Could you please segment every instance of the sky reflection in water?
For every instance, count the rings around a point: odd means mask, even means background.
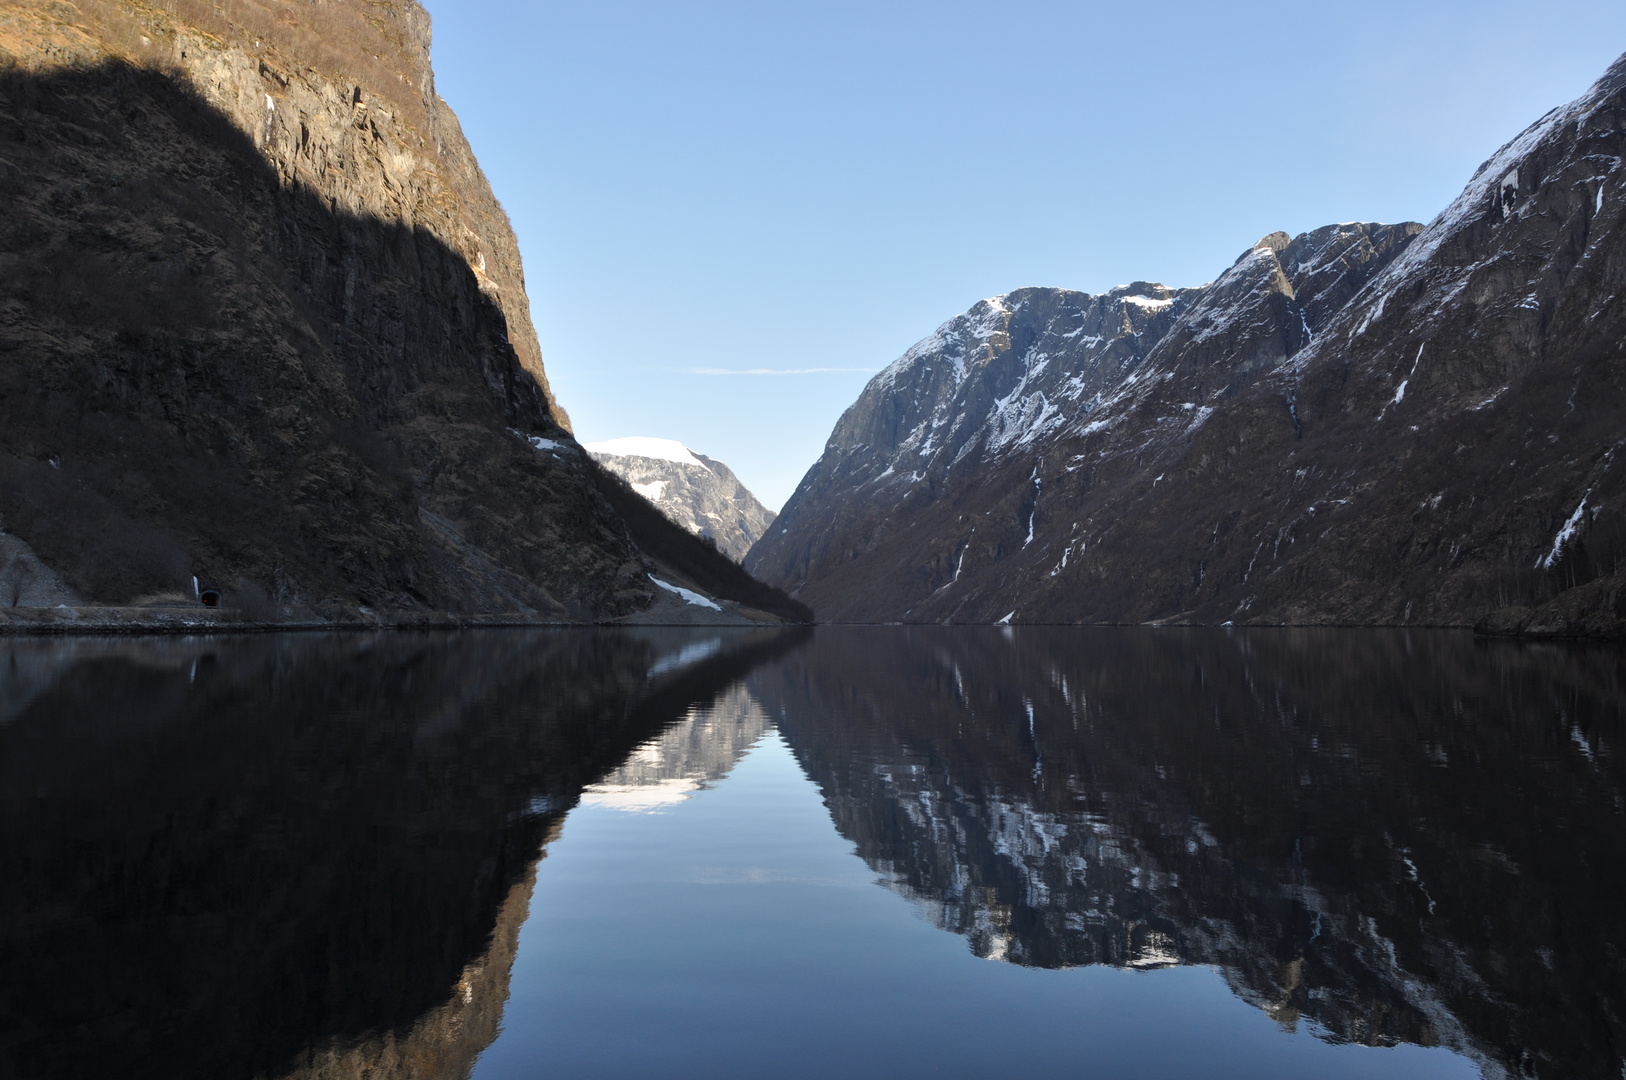
[[[1626,839],[1620,796],[1621,666],[1613,650],[1482,646],[1457,633],[823,629],[811,633],[575,632],[218,643],[9,643],[0,675],[0,904],[0,1064],[7,1075],[528,1077],[535,1076],[1405,1076],[1620,1075],[1621,878]]]

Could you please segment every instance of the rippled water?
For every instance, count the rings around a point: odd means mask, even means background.
[[[0,1077],[516,1077],[571,1076],[1621,1077],[1626,1034],[1626,811],[1620,755],[1626,668],[1616,647],[1517,646],[1441,632],[826,628],[810,631],[495,631],[454,635],[0,642]]]

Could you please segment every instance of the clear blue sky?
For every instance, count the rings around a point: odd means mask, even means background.
[[[1186,286],[1210,280],[1263,234],[1347,220],[1431,220],[1496,148],[1550,108],[1580,95],[1626,47],[1626,5],[1622,0],[1315,3],[849,3],[843,0],[678,4],[425,0],[434,19],[436,76],[519,234],[533,313],[550,377],[583,442],[635,434],[671,438],[728,463],[770,508],[786,499],[870,374],[976,300],[1033,284],[1099,291],[1139,278]]]

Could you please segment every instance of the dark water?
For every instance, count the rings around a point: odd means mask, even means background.
[[[1614,648],[1485,644],[1452,632],[820,629],[816,631],[488,632],[446,636],[293,636],[232,640],[0,641],[0,1077],[326,1078],[871,1076],[1312,1077],[1626,1077],[1625,654]]]

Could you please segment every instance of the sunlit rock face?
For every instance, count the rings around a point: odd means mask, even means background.
[[[1621,256],[1626,214],[1626,61],[1620,61],[1583,97],[1544,116],[1483,165],[1457,200],[1428,226],[1349,223],[1262,238],[1209,285],[1179,290],[1140,281],[1100,295],[1026,288],[982,302],[946,323],[875,378],[838,423],[824,451],[746,565],[811,604],[825,620],[996,623],[1150,622],[1468,625],[1492,609],[1580,590],[1549,611],[1510,615],[1496,625],[1606,630],[1622,625],[1618,563],[1626,534],[1625,467],[1617,460],[1626,265]]]
[[[1372,1044],[1446,1045],[1479,1061],[1489,1075],[1518,1074],[1533,1060],[1540,1074],[1606,1076],[1618,1065],[1617,985],[1626,971],[1616,950],[1570,949],[1568,941],[1623,941],[1626,917],[1612,899],[1626,882],[1626,827],[1619,827],[1623,678],[1613,655],[1487,650],[1464,638],[1346,637],[1320,630],[1241,635],[1177,631],[823,631],[812,646],[751,676],[747,684],[822,792],[837,827],[886,881],[981,956],[1030,966],[1216,964],[1238,994],[1290,1028],[1302,1023],[1321,1037]],[[1615,822],[1576,830],[1564,822]]]

